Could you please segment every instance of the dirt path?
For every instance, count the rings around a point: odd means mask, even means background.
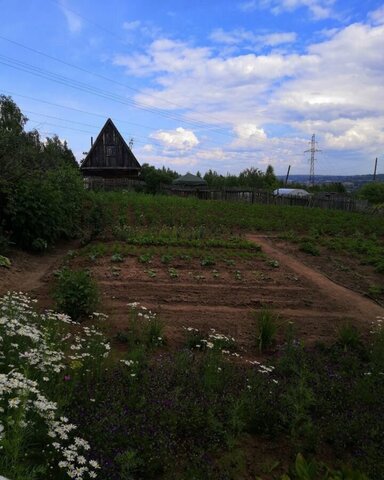
[[[12,265],[10,269],[1,268],[0,273],[0,295],[10,291],[21,291],[36,294],[43,286],[47,287],[51,274],[55,269],[59,268],[65,256],[70,249],[76,248],[75,243],[66,243],[55,248],[51,251],[43,254],[32,254],[20,251],[14,251],[11,257]]]
[[[362,320],[384,315],[384,309],[372,301],[334,282],[324,275],[310,267],[306,266],[300,261],[286,254],[275,246],[273,246],[267,236],[251,235],[247,235],[246,238],[260,245],[264,253],[276,260],[281,264],[289,268],[297,274],[309,282],[318,290],[318,294],[335,302],[341,306],[345,312],[355,316],[360,315]]]

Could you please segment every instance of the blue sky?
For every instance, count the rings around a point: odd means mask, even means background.
[[[29,119],[27,129],[37,128],[43,137],[56,133],[68,142],[79,161],[90,147],[90,136],[96,137],[107,118],[111,117],[127,141],[134,139],[134,152],[140,162],[174,169],[182,173],[215,170],[222,174],[235,173],[252,166],[264,170],[268,164],[273,165],[277,174],[284,174],[290,164],[292,174],[309,174],[308,150],[311,137],[315,132],[319,150],[315,168],[317,174],[355,174],[372,172],[375,157],[379,158],[379,173],[384,172],[384,2],[376,0],[192,0],[137,1],[111,0],[107,2],[84,0],[0,0],[3,21],[0,27],[0,93],[11,95]]]

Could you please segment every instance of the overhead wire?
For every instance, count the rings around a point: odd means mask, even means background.
[[[152,137],[148,137],[138,136],[129,132],[129,133],[121,129],[121,133],[133,138],[135,142],[144,145],[150,143],[163,148],[165,147],[164,143]],[[93,128],[97,131],[99,130],[99,127],[81,122],[73,122],[70,120],[59,117],[41,113],[35,112],[29,110],[25,110],[26,113],[31,113],[34,115],[38,115],[62,121],[75,123],[79,125],[87,126]],[[50,122],[43,122],[45,124],[75,131],[78,131],[83,133],[94,134],[94,131],[91,131],[73,127],[70,127],[66,125],[61,125]],[[203,151],[206,152],[210,149],[202,147],[198,145],[195,145],[188,150],[189,154],[190,153]],[[240,150],[232,149],[231,152],[234,153],[238,152]],[[34,118],[29,118],[30,121],[37,122]],[[141,139],[146,141],[137,141],[137,139]],[[181,154],[181,152],[178,153]]]
[[[51,55],[16,41],[0,35],[0,39],[8,42],[35,53],[70,67],[91,75],[133,91],[137,93],[141,93],[141,90],[128,85],[100,74],[63,60]],[[147,93],[146,95],[169,105],[178,107],[180,109],[186,109],[186,107],[173,101],[161,98],[157,95]],[[211,118],[219,123],[223,123],[223,121],[209,114],[206,114],[206,117]],[[205,122],[203,123],[208,125],[212,128],[213,127],[209,124]],[[152,106],[144,103],[143,105],[147,105],[148,107]]]
[[[5,93],[34,101],[36,102],[45,104],[88,115],[104,119],[105,120],[106,116],[102,114],[85,110],[40,99],[8,90],[3,90]],[[34,114],[69,122],[91,127],[98,131],[100,130],[100,126],[92,125],[82,122],[78,122],[60,117],[53,116],[46,114],[25,110],[26,112],[30,112]],[[160,147],[164,147],[164,144],[151,137],[146,137],[138,136],[129,132],[129,136],[136,138],[146,138],[148,142],[152,143]],[[120,123],[125,123],[130,125],[139,126],[149,130],[153,130],[153,128],[148,126],[117,118],[116,121]],[[234,148],[230,146],[225,147],[232,153],[239,152],[254,151],[254,147],[249,147],[249,149],[242,148]],[[296,145],[302,145],[302,142],[295,139],[290,140],[288,138],[284,140]],[[192,150],[197,151],[205,151],[209,150],[195,145]],[[204,143],[209,145],[212,141],[205,141]],[[96,133],[88,131],[84,133]],[[302,156],[302,152],[296,155]],[[63,128],[65,126],[57,125]],[[219,143],[218,147],[222,147]],[[274,147],[276,151],[278,148]],[[123,131],[121,132],[125,133],[127,132]]]
[[[0,64],[8,66],[17,70],[25,72],[63,85],[69,87],[110,100],[118,103],[127,105],[160,115],[171,120],[180,121],[180,118],[167,112],[145,106],[135,101],[126,98],[89,85],[59,74],[41,68],[36,66],[4,55],[0,55]],[[183,122],[198,128],[205,128],[206,126],[200,121],[182,120]],[[228,136],[228,135],[218,131],[217,133]]]

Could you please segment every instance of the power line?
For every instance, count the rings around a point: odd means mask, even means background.
[[[11,95],[18,96],[32,100],[37,102],[55,106],[58,107],[102,118],[105,120],[106,115],[99,114],[59,104],[16,93],[8,90],[4,90],[4,92]],[[83,122],[79,122],[63,118],[29,110],[23,110],[24,112],[47,117],[86,126],[99,130],[101,126],[91,125]],[[131,132],[126,135],[130,136],[132,135],[136,138],[145,138],[147,142],[151,142],[161,146],[165,145],[157,141],[151,137],[145,137],[134,135]],[[153,131],[153,127],[146,126],[141,124],[137,124],[133,122],[125,121],[127,120],[115,119],[118,121],[124,123],[130,124],[144,128]],[[205,143],[217,145],[211,140],[210,140]],[[83,130],[83,132],[88,133],[95,133],[93,132],[87,132]],[[63,128],[66,127],[60,125],[56,125]],[[74,130],[73,128],[70,129]]]
[[[151,137],[138,136],[126,131],[121,130],[121,133],[129,137],[134,137],[136,143],[144,145],[150,143],[162,148],[167,148],[167,146],[163,143]],[[78,132],[90,134],[91,135],[95,133],[94,131],[91,131],[59,124],[46,121],[40,123],[47,125],[67,129]],[[69,122],[73,121],[59,117],[36,112],[25,110],[26,112],[62,121]],[[209,147],[205,148],[197,145],[191,148],[188,152],[192,151],[195,152],[205,152],[209,151]],[[100,127],[80,122],[72,122],[81,125],[88,126],[95,129],[95,130],[99,130]],[[40,122],[33,118],[29,118],[30,121],[35,123]],[[249,151],[241,151],[246,154],[251,153],[253,154],[253,150]],[[239,150],[230,150],[230,153],[237,153]],[[145,141],[136,141],[137,138],[144,140]]]
[[[27,99],[53,106],[66,109],[93,116],[99,117],[104,119],[109,116],[94,112],[89,112],[89,111],[56,103],[21,94],[7,90],[3,90],[5,93]],[[118,122],[130,124],[136,126],[143,128],[153,130],[153,127],[148,126],[129,121],[128,120],[116,119]]]
[[[8,42],[35,53],[70,67],[99,78],[123,87],[138,93],[142,93],[140,90],[123,83],[100,74],[89,70],[58,58],[28,46],[16,41],[0,35],[0,39]],[[161,101],[170,105],[175,106],[181,109],[185,109],[185,107],[175,102],[168,100],[159,98],[157,95],[147,93],[148,96]],[[211,118],[217,122],[222,123],[222,120],[219,119],[208,114],[207,117]],[[143,105],[151,106],[147,104],[143,103]],[[56,3],[55,0],[50,0]],[[151,107],[154,108],[158,107]]]
[[[0,56],[0,64],[2,64],[10,67],[63,85],[69,87],[110,100],[142,110],[159,115],[169,119],[186,123],[198,128],[206,128],[206,126],[203,122],[180,119],[180,117],[158,109],[148,107],[140,103],[89,85],[55,73],[15,59],[1,55]],[[218,131],[217,133],[228,136],[228,135]]]
[[[229,134],[221,128],[217,128],[213,129],[211,124],[196,120],[188,120],[179,115],[170,113],[157,107],[150,107],[146,104],[111,93],[107,91],[56,73],[36,66],[4,55],[0,55],[0,64],[46,79],[63,85],[69,87],[107,99],[158,115],[162,116],[169,119],[191,125],[195,128],[202,128],[213,131],[218,134],[233,138],[233,135]]]

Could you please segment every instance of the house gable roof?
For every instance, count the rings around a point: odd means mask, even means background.
[[[129,159],[130,166],[117,166],[112,168],[117,169],[135,169],[133,170],[142,169],[138,161],[133,153],[131,149],[127,144],[123,137],[118,130],[112,120],[108,118],[90,149],[81,165],[80,169],[85,170],[99,168],[109,168],[106,166],[96,166],[92,165],[93,155],[97,148],[99,144],[103,142],[103,136],[106,131],[111,127],[115,134],[120,141],[121,145]]]
[[[204,186],[208,184],[205,180],[198,176],[196,176],[188,172],[187,174],[176,179],[172,182],[175,185],[182,185],[199,186],[197,185]]]

